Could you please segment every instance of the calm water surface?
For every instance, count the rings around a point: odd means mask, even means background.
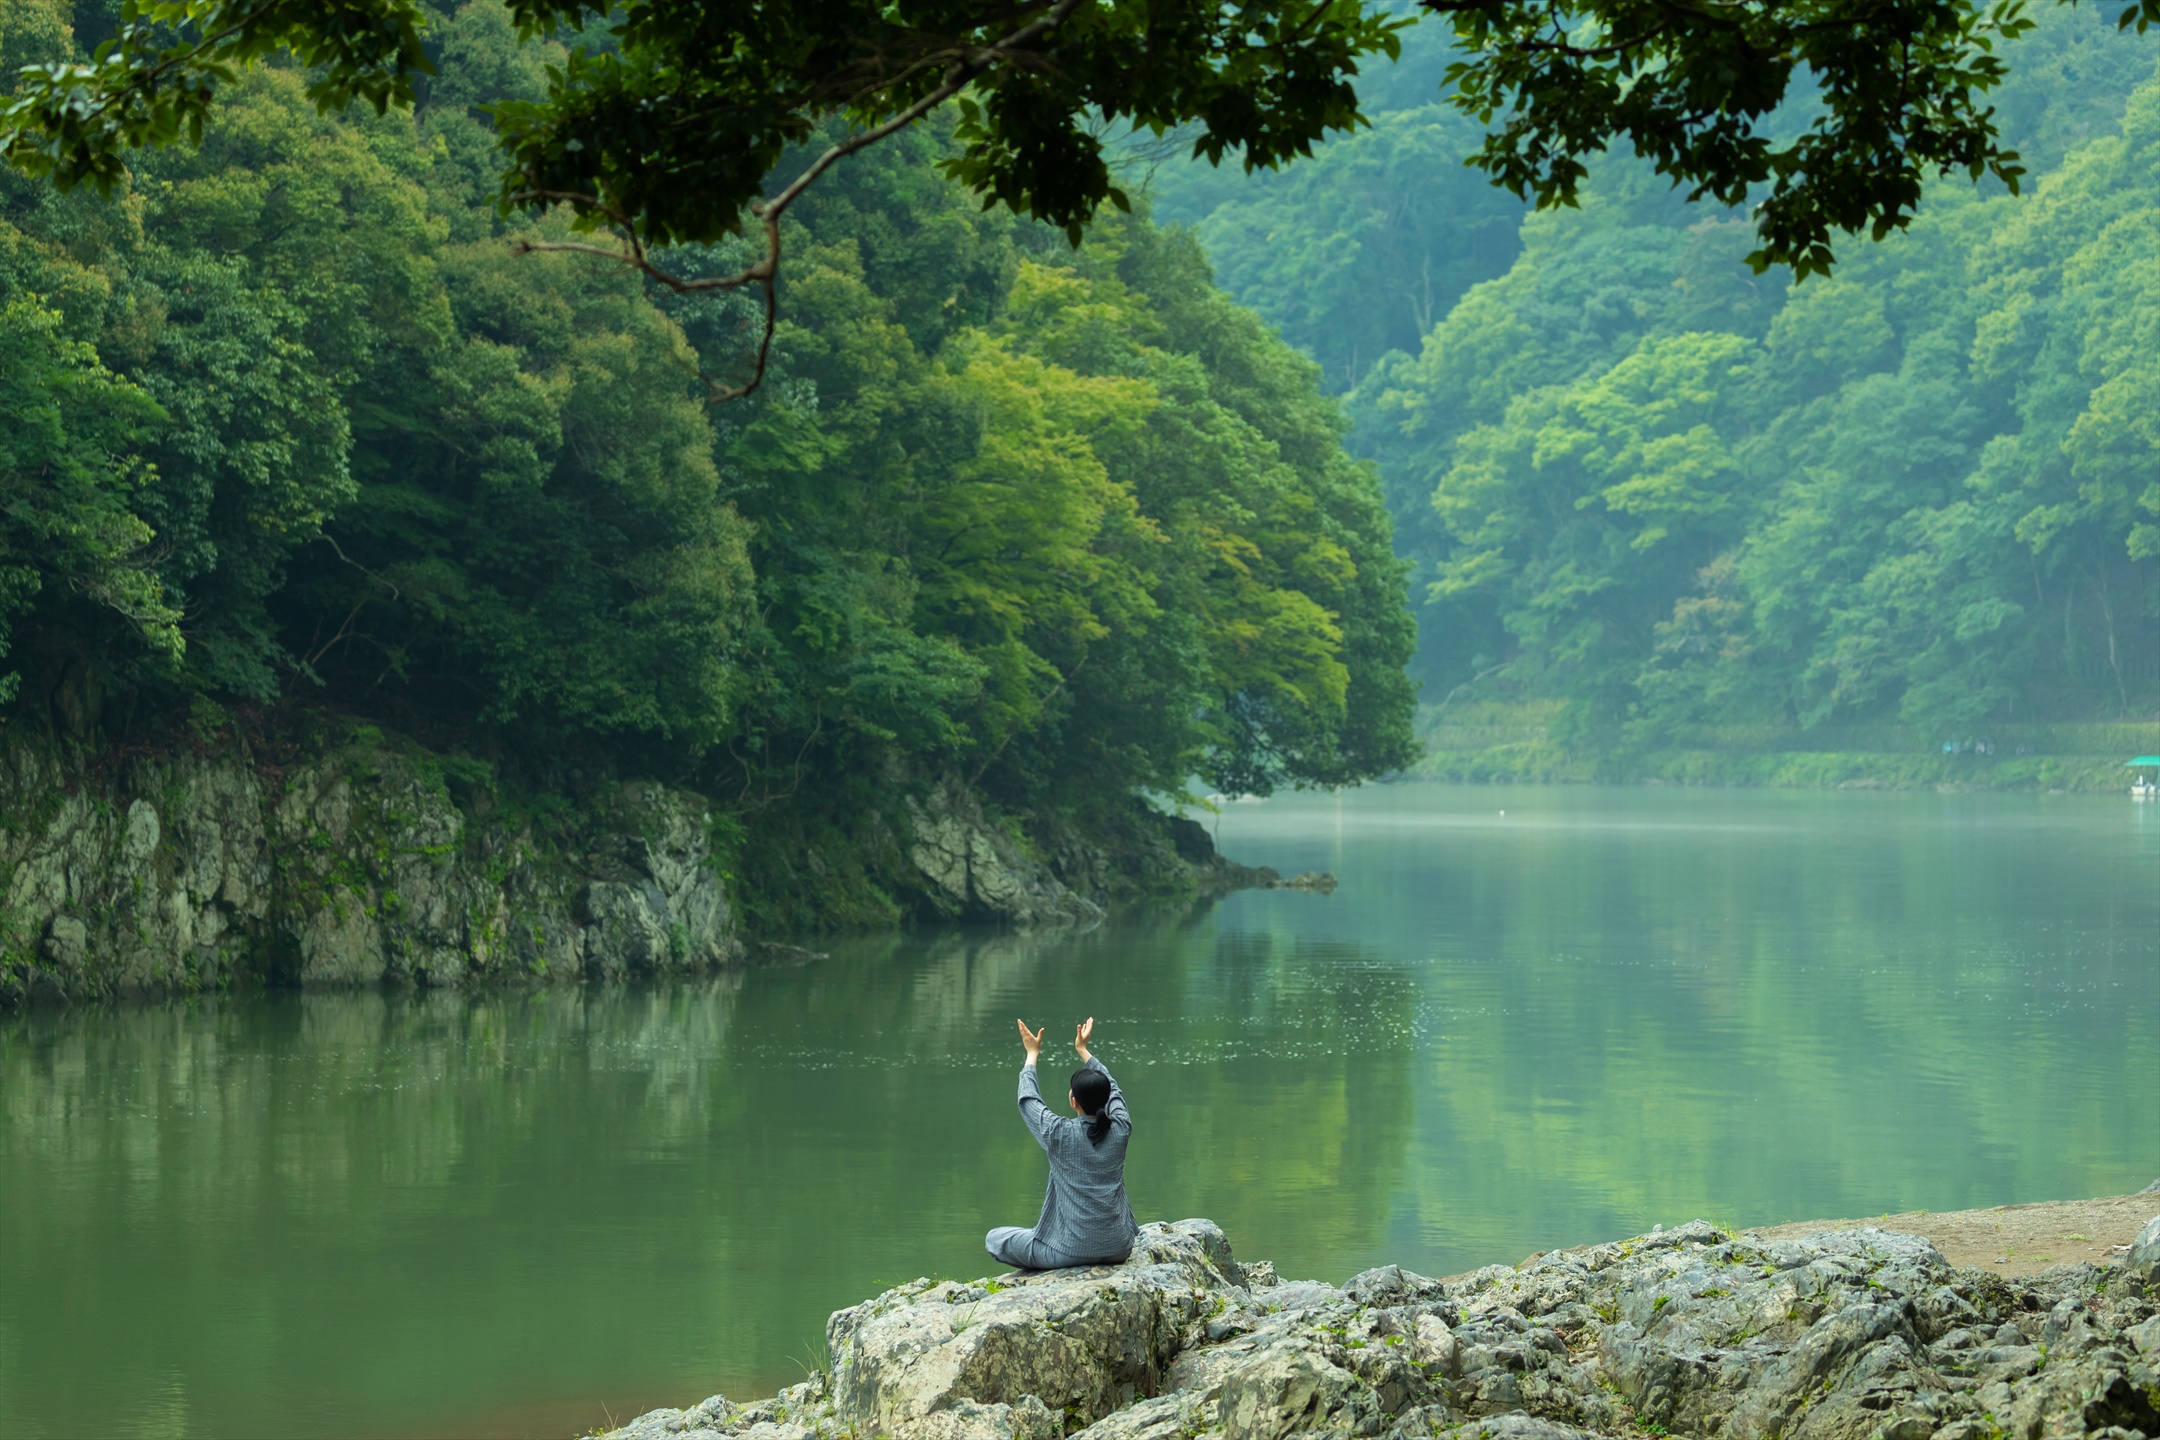
[[[841,944],[827,961],[705,984],[479,997],[279,995],[0,1016],[0,1436],[157,1437],[559,1436],[657,1404],[764,1393],[818,1361],[827,1311],[917,1274],[984,1274],[983,1229],[1034,1218],[1042,1165],[1012,1110],[1015,1014],[1063,1031],[1088,1012],[1137,1115],[1129,1183],[1142,1218],[1216,1217],[1244,1256],[1333,1281],[1385,1259],[1437,1274],[1700,1215],[1732,1224],[2120,1193],[2160,1174],[2160,808],[2109,798],[1398,787],[1229,807],[1220,838],[1240,860],[1339,874],[1337,894],[1243,893],[1215,907],[1128,918],[1077,938],[952,933]]]

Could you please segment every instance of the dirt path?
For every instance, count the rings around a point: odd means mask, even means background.
[[[2033,1203],[1953,1212],[1919,1211],[1856,1219],[1819,1220],[1753,1228],[1745,1233],[1762,1238],[1794,1237],[1817,1232],[1872,1226],[1921,1235],[1932,1241],[1952,1265],[1982,1267],[2006,1276],[2030,1275],[2055,1264],[2111,1259],[2128,1246],[2146,1222],[2160,1214],[2160,1193],[2151,1193],[2084,1200]]]

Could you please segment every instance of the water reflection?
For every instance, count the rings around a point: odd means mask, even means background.
[[[1406,788],[1233,808],[1223,843],[1246,859],[1341,874],[1338,894],[1248,893],[1215,908],[1136,916],[1081,937],[952,933],[846,941],[826,961],[699,984],[518,994],[228,997],[0,1017],[0,1432],[16,1440],[98,1433],[152,1436],[558,1435],[660,1401],[767,1390],[816,1358],[824,1314],[884,1284],[926,1273],[978,1274],[983,1229],[1033,1217],[1041,1166],[1012,1113],[1013,1015],[1061,1028],[1091,1011],[1139,1120],[1129,1181],[1143,1217],[1217,1216],[1246,1254],[1335,1279],[1385,1257],[1439,1272],[1700,1213],[1738,1222],[2135,1189],[2160,1168],[2160,844],[2093,799],[1721,796]]]

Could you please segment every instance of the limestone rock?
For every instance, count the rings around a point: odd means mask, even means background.
[[[1586,1433],[1578,1428],[1529,1415],[1517,1413],[1488,1417],[1463,1425],[1456,1433],[1460,1440],[1582,1440]]]
[[[2022,1282],[1950,1267],[1925,1239],[1881,1230],[1846,1231],[1765,1243],[1697,1223],[1439,1282],[1389,1265],[1342,1285],[1275,1280],[1272,1265],[1238,1265],[1223,1234],[1206,1220],[1148,1226],[1126,1264],[971,1282],[914,1282],[834,1315],[828,1330],[835,1372],[744,1411],[716,1398],[691,1411],[657,1411],[618,1433],[617,1440],[731,1436],[769,1440],[1045,1440],[1074,1433],[1092,1440],[1281,1440],[1308,1435],[1533,1440],[1668,1434],[1718,1440],[2119,1440],[2160,1433],[2160,1295],[2138,1280],[2138,1267],[2063,1266]]]
[[[1343,1292],[1334,1287],[1318,1281],[1278,1281],[1263,1298],[1266,1306],[1269,1310],[1293,1312],[1339,1303],[1344,1299]]]
[[[1220,896],[1245,888],[1265,888],[1280,881],[1279,873],[1269,868],[1241,866],[1218,853],[1208,829],[1191,818],[1159,814],[1135,797],[1122,812],[1098,813],[1085,828],[1055,814],[1038,816],[1041,849],[1055,876],[1073,892],[1099,903],[1130,901],[1147,896]]]
[[[1183,1440],[1210,1428],[1213,1416],[1181,1391],[1166,1395],[1144,1400],[1116,1412],[1077,1432],[1076,1436],[1091,1440]]]
[[[833,1398],[838,1415],[864,1433],[921,1436],[930,1419],[964,1400],[983,1405],[1018,1405],[1028,1396],[1083,1425],[1162,1388],[1166,1371],[1208,1295],[1238,1287],[1226,1241],[1209,1221],[1146,1226],[1125,1263],[971,1284],[914,1282],[832,1316],[826,1335],[834,1361]]]
[[[733,911],[709,853],[705,804],[695,795],[644,784],[604,789],[572,826],[569,847],[514,823],[478,821],[455,804],[431,757],[398,749],[366,732],[277,769],[264,764],[236,740],[223,754],[183,753],[132,760],[117,776],[87,776],[67,752],[14,738],[0,744],[0,913],[16,933],[0,937],[16,963],[0,965],[0,1004],[38,989],[79,996],[214,987],[240,975],[319,988],[399,982],[447,986],[490,975],[566,979],[633,972],[710,969],[739,961]]]
[[[2128,1259],[2131,1265],[2141,1266],[2160,1262],[2160,1216],[2154,1216],[2141,1230],[2132,1244]]]
[[[724,1395],[716,1395],[689,1409],[660,1409],[649,1412],[613,1433],[617,1440],[704,1440],[722,1433],[717,1427],[734,1422],[741,1412],[739,1408],[729,1403]]]
[[[929,890],[953,916],[1004,921],[1024,928],[1095,923],[1103,917],[1102,908],[1068,888],[1048,867],[1027,854],[1014,837],[987,820],[976,805],[942,785],[921,801],[908,802],[912,838],[906,853],[929,883]]]
[[[1430,1374],[1445,1376],[1459,1374],[1458,1361],[1459,1349],[1452,1332],[1444,1321],[1434,1315],[1420,1315],[1414,1321],[1415,1348],[1413,1353],[1416,1360]]]
[[[1372,1434],[1379,1411],[1378,1397],[1355,1374],[1333,1363],[1320,1346],[1299,1338],[1263,1350],[1223,1379],[1217,1410],[1225,1440],[1276,1440],[1297,1433]]]
[[[1413,1300],[1428,1300],[1438,1298],[1445,1293],[1441,1282],[1427,1279],[1392,1264],[1363,1272],[1347,1281],[1341,1292],[1355,1303],[1365,1306],[1383,1306]]]

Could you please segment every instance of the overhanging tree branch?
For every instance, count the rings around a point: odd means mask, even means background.
[[[636,220],[593,195],[534,190],[517,192],[515,200],[571,203],[608,220],[623,242],[620,250],[578,242],[514,242],[514,253],[566,252],[596,255],[625,264],[680,295],[738,291],[755,285],[762,293],[763,317],[750,375],[741,384],[727,384],[699,371],[712,404],[745,397],[759,389],[767,372],[777,320],[777,284],[782,254],[781,222],[788,208],[834,164],[909,127],[955,96],[973,80],[997,64],[1020,59],[1030,47],[1049,37],[1081,1],[1057,0],[1048,11],[991,45],[975,48],[951,62],[935,87],[893,117],[830,146],[776,196],[755,202],[749,208],[764,230],[765,254],[752,264],[726,276],[686,278],[655,264],[638,236]]]

